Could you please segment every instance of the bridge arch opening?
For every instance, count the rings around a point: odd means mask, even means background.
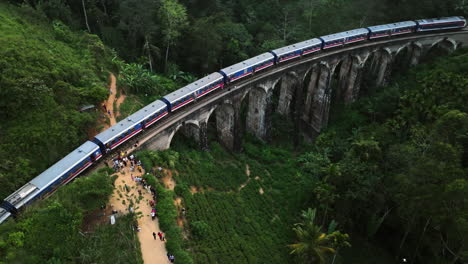
[[[335,118],[339,112],[341,112],[344,106],[344,97],[347,87],[347,81],[352,65],[353,57],[348,57],[343,60],[341,60],[332,68],[329,76],[328,85],[329,86],[326,92],[327,96],[330,97],[328,118],[331,120]]]
[[[398,76],[408,71],[411,65],[412,49],[413,51],[412,44],[410,44],[404,46],[398,50],[397,51],[394,56],[391,77],[393,79]]]
[[[199,149],[200,145],[199,146],[200,140],[200,127],[198,123],[193,121],[189,121],[187,122],[183,122],[176,128],[172,134],[168,139],[170,148],[175,150],[179,150],[187,148]]]
[[[457,46],[456,42],[451,39],[445,38],[436,42],[427,50],[422,58],[421,62],[424,63],[430,63],[437,59],[439,57],[448,55],[454,51],[456,50]]]

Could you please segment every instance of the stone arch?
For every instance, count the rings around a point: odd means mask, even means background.
[[[456,50],[458,46],[455,40],[445,37],[440,39],[439,39],[431,44],[424,52],[424,57],[423,55],[422,61],[426,63],[433,61],[436,58],[440,56],[448,55]]]
[[[168,137],[167,148],[169,148],[172,144],[174,138],[179,131],[183,133],[185,137],[194,139],[195,142],[199,143],[200,137],[199,132],[200,134],[200,124],[198,120],[188,120],[182,122],[178,124],[170,134]]]
[[[361,94],[367,94],[371,92],[375,87],[379,87],[385,85],[388,81],[390,76],[393,58],[391,50],[387,48],[372,50],[363,65],[362,82]]]

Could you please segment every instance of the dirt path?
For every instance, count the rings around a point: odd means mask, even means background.
[[[114,107],[113,107],[116,96],[117,91],[116,86],[116,79],[114,75],[115,74],[110,73],[110,84],[109,86],[110,94],[105,104],[107,111],[107,115],[109,115],[110,122],[110,126],[114,125],[116,122],[114,110]],[[110,115],[109,113],[110,111]]]
[[[163,232],[159,229],[159,224],[157,218],[154,220],[151,219],[151,208],[149,201],[153,199],[151,193],[149,192],[141,185],[132,180],[131,174],[135,177],[144,174],[137,171],[131,173],[129,167],[125,167],[121,172],[117,173],[118,177],[115,182],[116,187],[110,201],[111,207],[119,212],[119,214],[125,214],[129,212],[129,205],[133,202],[133,207],[139,218],[138,221],[138,226],[142,229],[138,233],[138,237],[140,242],[143,259],[145,264],[154,263],[162,264],[166,263],[170,263],[167,257],[167,252],[165,246],[165,242],[160,241],[157,236],[155,241],[152,234],[153,233]],[[138,190],[142,191],[140,197]],[[127,187],[129,191],[126,191]]]

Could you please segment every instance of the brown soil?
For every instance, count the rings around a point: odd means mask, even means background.
[[[111,72],[109,75],[110,82],[109,85],[109,89],[110,93],[108,99],[104,102],[98,106],[98,111],[99,110],[101,114],[96,127],[89,130],[88,132],[88,136],[91,140],[94,136],[113,125],[116,124],[116,116],[119,116],[120,114],[117,109],[114,109],[114,100],[116,103],[116,107],[119,108],[121,104],[122,104],[126,97],[125,95],[121,94],[119,98],[116,100],[117,89],[116,84],[116,77]],[[97,131],[97,127],[101,126],[103,127],[101,131]],[[110,116],[108,113],[105,109],[110,110]],[[106,121],[108,117],[110,124]],[[106,106],[104,110],[104,106]]]
[[[182,216],[182,207],[183,209],[182,202],[182,198],[180,197],[176,197],[176,199],[174,201],[174,205],[176,206],[178,213],[177,221],[177,225],[182,228],[183,228],[186,223],[186,219],[185,218],[183,214]]]
[[[164,169],[163,170],[165,176],[161,179],[166,189],[174,190],[176,183],[173,178],[172,175],[172,171]]]
[[[138,233],[138,237],[140,241],[141,249],[144,263],[169,263],[165,246],[165,242],[161,241],[157,236],[155,241],[152,234],[153,233],[163,232],[159,229],[159,224],[157,218],[154,220],[151,219],[151,208],[149,201],[153,199],[151,193],[146,190],[142,185],[137,183],[131,179],[131,174],[135,177],[144,174],[136,172],[130,173],[128,166],[122,172],[117,173],[118,177],[115,182],[116,187],[113,194],[110,199],[110,206],[107,207],[118,211],[117,215],[129,213],[129,205],[133,202],[133,208],[138,217],[138,226],[142,229]],[[127,186],[129,191],[127,193],[125,186]],[[139,195],[138,190],[140,190],[142,195]],[[118,222],[118,216],[116,220]]]
[[[190,189],[191,194],[194,194],[199,192],[199,191],[196,186],[191,186]]]

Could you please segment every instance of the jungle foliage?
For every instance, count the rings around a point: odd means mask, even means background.
[[[129,215],[118,218],[116,225],[107,224],[95,226],[91,231],[83,228],[90,224],[83,222],[83,217],[94,213],[106,204],[113,191],[113,181],[110,175],[113,170],[103,169],[87,177],[78,178],[70,184],[61,188],[52,196],[45,200],[37,202],[22,213],[16,223],[10,220],[0,226],[0,263],[143,263],[140,251],[134,249],[139,248],[139,242],[133,229],[134,221],[134,215]]]
[[[351,1],[339,0],[295,0],[291,1],[275,0],[254,1],[238,0],[99,0],[8,0],[17,4],[25,3],[43,11],[51,19],[60,20],[75,29],[81,29],[97,35],[109,46],[115,49],[121,57],[128,61],[145,64],[148,69],[172,74],[179,71],[192,72],[201,76],[253,56],[284,45],[332,33],[371,25],[424,18],[463,15],[468,14],[468,8],[465,0],[355,0]]]
[[[84,33],[75,33],[60,21],[49,22],[44,15],[28,6],[16,7],[0,2],[0,76],[0,186],[0,197],[4,198],[18,188],[69,152],[75,147],[84,142],[87,136],[86,129],[95,126],[96,114],[92,112],[78,112],[82,105],[94,105],[105,99],[108,93],[106,87],[108,69],[112,67],[111,57],[112,53],[100,40],[97,36]]]
[[[368,95],[332,114],[332,120],[328,129],[322,133],[312,145],[303,144],[295,149],[287,136],[277,134],[273,142],[265,144],[248,137],[244,143],[242,153],[229,153],[215,141],[211,143],[209,152],[201,152],[178,132],[173,140],[171,151],[150,153],[161,165],[176,169],[176,195],[183,197],[183,205],[187,210],[186,216],[189,239],[183,245],[191,254],[195,263],[306,263],[314,259],[316,263],[397,263],[404,257],[414,263],[465,263],[467,259],[467,197],[468,109],[465,102],[468,98],[468,49],[463,49],[446,58],[437,59],[435,64],[420,65],[388,86],[368,91]],[[323,246],[320,255],[298,254],[298,259],[291,255],[286,245],[301,245],[301,239]],[[311,226],[301,220],[300,211],[316,207]],[[289,131],[284,118],[275,120],[275,126],[281,126],[283,131]],[[347,239],[349,233],[351,248],[344,246]]]

